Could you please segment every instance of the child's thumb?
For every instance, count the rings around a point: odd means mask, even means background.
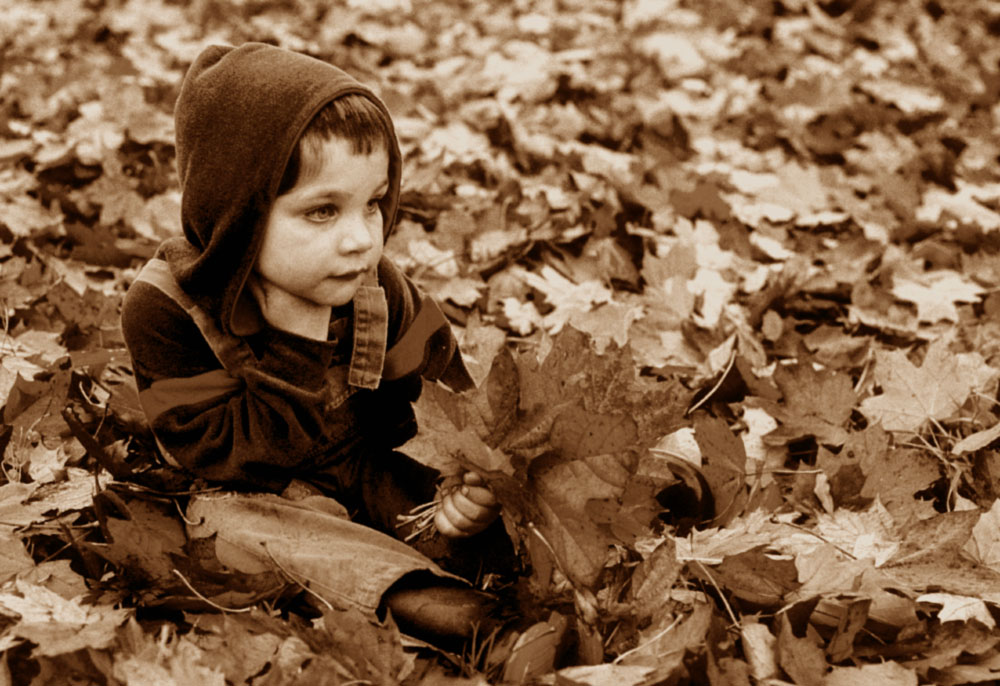
[[[463,474],[463,481],[466,485],[473,486],[483,486],[486,482],[479,473],[472,471],[468,471]]]

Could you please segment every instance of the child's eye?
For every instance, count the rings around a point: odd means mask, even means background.
[[[319,222],[331,220],[337,213],[337,209],[334,205],[326,204],[307,211],[304,215],[310,220]]]
[[[369,213],[374,213],[380,211],[380,204],[384,197],[380,197],[378,198],[374,198],[370,200],[367,206]]]

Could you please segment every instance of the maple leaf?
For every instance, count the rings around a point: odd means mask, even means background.
[[[916,304],[918,321],[933,323],[943,320],[957,322],[960,317],[955,302],[977,303],[986,290],[955,272],[948,270],[941,270],[917,276],[918,280],[910,278],[894,278],[894,284],[891,291],[898,299]]]
[[[877,568],[894,557],[900,547],[900,539],[893,519],[887,510],[877,500],[866,512],[856,512],[849,510],[840,509],[831,514],[820,514],[817,518],[816,529],[826,540],[848,551],[857,559],[873,559]]]
[[[698,412],[695,416],[694,434],[705,463],[701,469],[710,487],[715,503],[715,517],[712,523],[725,524],[743,513],[747,503],[746,480],[746,453],[742,442],[736,438],[722,419],[710,416],[703,412]]]
[[[203,663],[213,666],[224,673],[230,683],[241,684],[250,681],[253,676],[261,673],[276,658],[284,643],[290,639],[288,628],[255,607],[250,613],[205,615],[199,616],[198,631],[185,636],[201,649]]]
[[[28,553],[21,539],[4,531],[0,530],[0,585],[14,576],[27,572],[35,567],[34,561]]]
[[[123,649],[116,657],[112,671],[113,676],[127,684],[205,684],[209,686],[226,686],[225,674],[214,665],[207,664],[208,660],[203,651],[186,636],[178,637],[169,625],[163,625],[163,629],[157,638],[144,633],[134,618],[130,618],[122,636]]]
[[[613,539],[588,516],[587,507],[591,501],[616,501],[623,494],[635,457],[679,424],[690,393],[674,381],[657,382],[637,376],[628,348],[610,348],[602,355],[596,353],[586,335],[568,327],[552,339],[552,348],[542,361],[525,352],[516,356],[506,349],[501,350],[481,388],[458,395],[437,384],[426,382],[420,400],[414,405],[420,431],[403,449],[416,459],[435,466],[447,474],[463,468],[483,473],[503,506],[506,520],[535,526],[556,553],[558,562],[571,578],[585,585],[593,584],[604,564],[604,552]]]
[[[542,292],[554,309],[542,318],[543,326],[553,334],[557,334],[575,315],[588,312],[597,305],[612,302],[612,292],[597,280],[590,280],[577,284],[569,280],[552,267],[545,265],[538,274],[524,270],[520,275],[528,285]]]
[[[944,215],[949,215],[960,220],[976,224],[986,230],[995,230],[1000,228],[1000,213],[984,205],[978,196],[982,194],[982,188],[961,179],[956,184],[956,192],[951,193],[939,188],[928,188],[923,195],[921,204],[915,213],[919,219],[931,222],[941,222]]]
[[[972,531],[972,535],[963,549],[973,556],[975,560],[995,570],[1000,571],[1000,500],[996,500],[989,510],[981,515]]]
[[[129,574],[141,576],[148,585],[173,585],[177,580],[171,575],[175,565],[169,553],[183,554],[182,548],[186,540],[182,526],[177,519],[165,513],[162,508],[140,501],[134,501],[128,505],[129,520],[108,517],[103,521],[111,539],[106,547],[99,548],[97,552]]]
[[[137,181],[127,176],[122,169],[118,160],[114,162],[105,162],[105,171],[100,177],[84,188],[70,195],[79,202],[93,203],[101,207],[100,220],[103,225],[112,226],[121,220],[141,237],[157,241],[180,233],[180,195],[175,191],[169,191],[146,198],[137,191]]]
[[[846,441],[848,434],[845,427],[857,402],[850,377],[831,369],[816,370],[811,363],[805,362],[791,367],[780,365],[774,370],[773,379],[783,393],[783,405],[756,399],[752,404],[759,404],[784,425],[768,435],[768,439],[795,440],[804,436],[815,436],[818,442],[834,445],[841,445]]]
[[[39,201],[26,195],[10,197],[5,196],[0,197],[0,224],[4,225],[16,236],[28,236],[47,228],[58,226],[63,220],[61,213],[53,209],[44,207]]]
[[[854,492],[863,501],[877,498],[893,516],[899,526],[905,526],[919,520],[928,518],[936,514],[932,502],[916,498],[916,494],[929,488],[941,477],[941,466],[938,460],[922,451],[903,448],[887,450],[883,447],[880,451],[864,451],[857,455],[857,463],[864,475],[864,484]],[[879,442],[877,432],[869,438]]]
[[[916,602],[933,604],[942,606],[936,613],[940,622],[977,620],[989,628],[995,628],[996,624],[991,613],[982,599],[945,593],[928,593],[918,597]]]
[[[815,641],[808,637],[802,638],[795,635],[789,613],[781,613],[778,618],[778,623],[780,627],[778,631],[777,652],[778,663],[795,683],[805,686],[822,686],[826,683],[822,680],[827,668],[827,661],[822,648]]]
[[[948,420],[962,406],[972,391],[983,389],[996,381],[998,371],[987,365],[978,353],[953,353],[948,350],[948,342],[937,338],[929,347],[920,368],[914,365],[902,350],[877,351],[875,355],[875,379],[883,393],[862,400],[860,410],[871,422],[880,422],[887,431],[915,432],[929,420]]]
[[[36,644],[32,654],[36,656],[49,656],[70,653],[83,648],[106,648],[115,640],[116,630],[131,614],[130,610],[103,606],[85,605],[78,599],[66,599],[47,589],[18,579],[13,583],[17,593],[0,592],[0,613],[16,619],[16,623],[8,630],[12,635],[31,641]]]

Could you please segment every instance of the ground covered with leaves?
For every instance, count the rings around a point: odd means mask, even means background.
[[[0,0],[0,291],[3,331],[0,341],[0,652],[0,684],[497,684],[505,675],[485,638],[456,651],[435,651],[344,610],[303,611],[301,587],[284,573],[234,574],[221,567],[212,545],[187,542],[175,509],[188,488],[157,467],[116,320],[122,294],[160,240],[180,230],[170,113],[184,69],[207,43],[265,40],[328,59],[376,87],[393,111],[406,158],[402,220],[387,249],[448,311],[480,388],[460,397],[428,384],[417,409],[423,430],[406,450],[445,469],[476,467],[497,491],[526,572],[514,585],[498,588],[525,616],[568,628],[542,682],[576,686],[678,684],[966,684],[1000,679],[1000,255],[1000,10],[988,0],[706,0],[347,1],[289,0]],[[712,519],[692,530],[679,496],[699,489],[686,465],[699,464],[716,502]]]

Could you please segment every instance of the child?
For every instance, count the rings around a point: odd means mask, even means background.
[[[402,161],[388,110],[371,91],[339,69],[312,58],[264,44],[247,43],[237,48],[214,46],[205,50],[186,74],[175,109],[177,165],[182,189],[183,236],[166,240],[130,288],[122,309],[123,332],[133,363],[142,404],[164,457],[197,477],[232,490],[279,493],[294,484],[337,500],[351,516],[329,532],[346,558],[344,578],[335,578],[338,597],[366,610],[387,607],[418,630],[467,635],[471,624],[439,626],[426,610],[439,601],[473,609],[469,618],[481,618],[482,594],[441,581],[420,589],[428,572],[441,580],[447,576],[433,561],[416,553],[399,555],[397,516],[433,498],[438,474],[394,450],[416,432],[412,403],[420,392],[422,378],[439,379],[458,391],[471,385],[450,328],[437,305],[419,291],[381,251],[397,215]],[[468,473],[462,486],[445,494],[435,524],[446,540],[479,539],[488,527],[496,534],[498,503],[478,475]],[[368,555],[373,541],[394,554]],[[362,538],[368,548],[351,547]]]

